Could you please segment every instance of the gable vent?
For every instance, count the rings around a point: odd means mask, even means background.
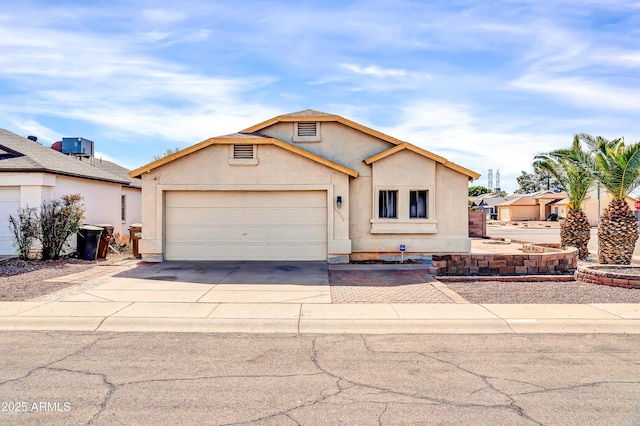
[[[233,145],[233,159],[254,159],[254,145]]]
[[[317,136],[317,122],[298,122],[297,125],[297,136],[302,137],[310,137]]]

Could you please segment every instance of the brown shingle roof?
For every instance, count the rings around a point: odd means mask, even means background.
[[[0,172],[16,172],[46,172],[63,175],[124,184],[131,184],[129,180],[101,168],[90,165],[85,161],[81,161],[74,157],[63,154],[41,144],[22,137],[4,129],[0,129],[0,150],[17,152],[22,155],[0,159]]]
[[[135,188],[141,188],[141,179],[137,178],[133,178],[129,177],[129,172],[130,170],[115,163],[109,161],[96,158],[84,158],[80,157],[81,161],[103,170],[112,174],[120,178],[129,182],[129,186]]]

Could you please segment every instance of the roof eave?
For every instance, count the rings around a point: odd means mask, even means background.
[[[116,179],[110,179],[101,177],[84,175],[55,170],[44,168],[4,168],[0,169],[0,173],[7,172],[34,173],[48,173],[58,175],[91,180],[114,183],[125,185],[129,184],[129,182],[124,180]]]
[[[354,129],[358,130],[382,140],[391,143],[395,145],[402,144],[404,141],[398,139],[340,116],[336,115],[320,115],[300,116],[280,115],[250,127],[241,131],[244,133],[254,133],[280,122],[298,122],[303,121],[308,122],[312,121],[325,122],[338,122]]]
[[[365,164],[369,165],[375,162],[392,155],[405,149],[413,152],[435,161],[458,172],[468,176],[470,181],[478,179],[481,175],[478,173],[470,170],[450,161],[445,158],[424,149],[416,146],[407,142],[402,143],[375,155],[364,160]]]
[[[136,178],[141,176],[141,175],[175,160],[212,145],[250,144],[265,145],[274,145],[307,158],[353,177],[357,177],[359,172],[307,151],[274,138],[262,137],[257,136],[254,138],[246,138],[220,137],[210,138],[197,144],[160,159],[134,170],[129,173],[129,177]]]

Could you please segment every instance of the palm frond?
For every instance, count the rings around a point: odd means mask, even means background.
[[[595,179],[594,175],[589,170],[582,166],[582,162],[590,156],[582,150],[579,137],[575,135],[571,148],[554,150],[546,154],[536,155],[534,165],[552,174],[562,185],[567,193],[569,200],[568,207],[574,210],[581,210],[582,203],[586,197]]]

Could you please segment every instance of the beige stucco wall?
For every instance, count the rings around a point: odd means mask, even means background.
[[[164,209],[163,196],[168,191],[188,190],[193,191],[300,191],[321,190],[327,192],[327,205],[332,207],[327,212],[328,233],[327,242],[329,256],[348,255],[351,250],[351,242],[349,238],[349,177],[343,173],[273,145],[257,145],[257,154],[258,164],[251,166],[229,165],[231,145],[213,145],[174,161],[143,175],[143,238],[140,244],[140,250],[144,258],[151,260],[163,260],[163,215]],[[343,196],[342,208],[338,209],[335,202],[337,195]]]
[[[254,191],[259,190],[287,191],[327,190],[328,205],[333,207],[328,211],[328,257],[360,253],[398,253],[399,244],[406,244],[408,252],[424,253],[453,252],[465,252],[470,250],[467,210],[468,177],[411,151],[405,150],[368,165],[362,161],[395,145],[336,122],[320,122],[321,142],[293,142],[294,122],[276,123],[260,131],[263,135],[276,138],[360,172],[358,178],[351,178],[343,173],[273,145],[257,145],[258,164],[253,166],[230,165],[231,147],[227,145],[212,145],[166,164],[143,175],[143,239],[140,245],[141,252],[147,260],[163,260],[163,195],[168,191],[191,190],[204,190]],[[390,184],[401,191],[399,200],[402,216],[395,224],[384,224],[372,218],[377,218],[377,190],[385,186],[388,190]],[[408,219],[408,190],[429,190],[429,219]],[[337,209],[335,205],[336,195],[343,198],[343,209]]]
[[[371,167],[364,164],[363,160],[394,146],[390,143],[374,137],[337,122],[320,122],[321,142],[293,142],[294,122],[284,122],[275,124],[260,131],[261,134],[279,139],[313,153],[350,168],[359,172],[361,177],[371,176]]]
[[[448,252],[466,252],[471,248],[468,236],[467,197],[468,178],[465,176],[411,151],[405,150],[380,160],[372,164],[372,178],[365,183],[355,181],[358,187],[352,188],[352,192],[358,192],[351,199],[356,203],[352,207],[353,212],[351,226],[354,252],[375,252],[398,253],[400,244],[405,244],[407,252],[423,253]],[[398,217],[394,219],[378,219],[378,190],[398,190]],[[428,190],[428,219],[413,219],[409,217],[409,193],[413,190]]]
[[[511,205],[510,210],[510,220],[514,221],[521,220],[539,220],[539,206],[535,205],[531,206],[527,205]],[[501,220],[507,220],[506,218]]]
[[[454,171],[418,154],[405,150],[366,166],[363,160],[393,147],[390,143],[336,122],[320,122],[321,142],[293,142],[294,123],[286,122],[273,125],[259,132],[295,145],[358,171],[361,175],[352,180],[350,190],[351,209],[350,232],[354,252],[397,252],[400,244],[405,244],[408,251],[429,253],[436,252],[463,252],[469,250],[467,207],[468,187],[468,177]],[[377,189],[382,187],[404,189],[398,194],[406,199],[399,200],[399,206],[406,211],[406,219],[398,218],[402,225],[393,225],[396,229],[393,233],[379,234],[386,229],[381,222],[372,219],[377,217]],[[422,220],[408,218],[408,190],[429,189],[430,218],[422,222],[421,226],[414,225]],[[407,233],[400,233],[398,228],[404,228]]]

